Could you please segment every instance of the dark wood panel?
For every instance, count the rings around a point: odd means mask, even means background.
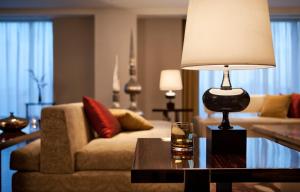
[[[30,140],[32,140],[36,139],[40,137],[40,131],[35,131],[37,132],[34,132],[30,134],[25,134],[20,136],[16,135],[16,137],[6,141],[2,142],[0,142],[0,150],[2,150],[9,147],[14,145],[18,143]]]
[[[136,150],[134,163],[132,169],[132,182],[141,182],[145,183],[150,182],[197,182],[192,180],[192,175],[209,173],[210,182],[225,183],[223,186],[224,188],[228,187],[230,182],[300,182],[300,154],[299,152],[263,138],[247,138],[247,155],[233,154],[210,154],[206,149],[206,138],[198,138],[194,144],[194,157],[189,160],[176,160],[172,159],[170,142],[157,138],[155,139],[138,139]],[[192,170],[195,172],[187,173],[188,170]],[[184,180],[184,171],[186,177]]]
[[[246,169],[212,169],[211,172],[211,182],[300,182],[300,169]]]
[[[134,183],[183,183],[184,181],[184,172],[181,170],[132,170],[131,173],[131,182]]]
[[[208,192],[210,191],[209,176],[209,171],[207,170],[201,170],[203,171],[195,170],[186,170],[185,173],[185,192]]]

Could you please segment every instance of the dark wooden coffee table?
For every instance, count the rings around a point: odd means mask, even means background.
[[[293,149],[298,150],[300,150],[300,124],[279,124],[265,125],[261,125],[257,124],[259,125],[254,125],[248,129],[250,130],[257,133],[263,137],[269,139]]]
[[[206,153],[206,138],[200,138],[195,140],[194,157],[190,160],[173,160],[171,154],[170,142],[157,138],[145,138],[138,139],[133,166],[131,172],[131,183],[185,183],[185,192],[210,191],[210,182],[217,184],[217,191],[232,191],[232,182],[300,182],[300,152],[294,150],[263,138],[247,138],[247,155],[244,157],[237,155],[211,155]]]

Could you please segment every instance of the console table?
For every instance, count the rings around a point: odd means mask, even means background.
[[[194,157],[190,160],[173,160],[171,154],[170,142],[159,138],[144,138],[138,140],[135,153],[135,156],[131,172],[131,183],[185,183],[185,192],[205,191],[210,192],[210,182],[216,183],[217,191],[224,192],[232,191],[232,182],[300,182],[300,152],[263,138],[247,138],[247,154],[245,158],[238,155],[211,155],[206,152],[206,138],[199,138],[195,139],[194,150]]]
[[[182,111],[182,113],[187,112],[193,112],[193,109],[188,108],[188,109],[181,108],[173,109],[167,109],[159,108],[155,108],[151,110],[154,112],[162,112],[164,117],[167,121],[171,121],[171,118],[169,116],[169,112],[174,112],[175,114],[175,122],[179,122],[180,120],[179,115]]]
[[[26,118],[29,118],[30,116],[30,107],[38,107],[39,109],[39,115],[41,110],[43,107],[54,105],[54,103],[48,102],[43,102],[41,103],[26,103]]]

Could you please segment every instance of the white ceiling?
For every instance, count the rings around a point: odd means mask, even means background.
[[[186,8],[189,0],[0,0],[0,8],[88,8],[111,7],[116,7],[134,9],[169,8]],[[300,0],[269,0],[271,7],[300,7]]]

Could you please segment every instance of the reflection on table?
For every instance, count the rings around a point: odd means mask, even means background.
[[[212,163],[207,160],[210,155],[206,153],[206,138],[199,138],[198,142],[195,146],[193,159],[187,160],[173,160],[171,156],[171,152],[170,142],[159,139],[154,139],[156,142],[150,142],[146,139],[140,140],[142,147],[136,149],[136,156],[140,158],[135,159],[135,164],[137,169],[164,169],[189,168],[212,169],[237,168],[244,169],[300,169],[300,152],[297,151],[263,138],[247,138],[247,151],[246,158],[240,157],[237,155],[213,155],[212,159],[218,163]],[[155,155],[155,149],[159,149],[161,155]],[[240,165],[236,163],[240,161]],[[163,151],[167,153],[161,153]]]

